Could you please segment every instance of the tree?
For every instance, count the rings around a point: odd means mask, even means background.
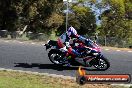
[[[49,29],[55,29],[60,25],[63,23],[63,17],[61,13],[60,15],[59,9],[63,4],[64,3],[60,0],[28,0],[1,0],[0,3],[1,10],[0,11],[0,16],[3,18],[0,18],[0,24],[2,28],[2,29],[6,29],[10,31],[20,30],[26,25],[28,25],[28,31],[39,32],[43,32],[48,30],[45,29],[51,30]],[[58,20],[50,21],[53,19],[57,19]],[[56,16],[60,18],[59,19],[55,18]],[[55,23],[57,25],[54,25]],[[51,25],[52,23],[53,25]],[[52,28],[50,27],[52,26]]]
[[[75,13],[75,15],[77,19],[80,23],[80,29],[78,30],[80,34],[85,34],[92,35],[94,32],[95,34],[96,22],[95,16],[93,12],[91,12],[91,9],[87,7],[79,6],[75,6],[74,5],[73,10]]]
[[[131,5],[128,5],[128,3],[132,3],[128,0],[106,0],[105,3],[107,3],[110,7],[111,8],[107,10],[102,13],[102,30],[100,30],[101,35],[105,35],[113,37],[117,37],[118,38],[123,39],[131,37],[131,35],[129,34],[132,30],[132,26],[130,25],[132,21],[129,17],[131,16],[128,16],[128,13],[130,13],[132,8],[131,9]],[[127,15],[128,17],[125,16]]]
[[[26,26],[24,25],[28,25],[28,27],[26,31],[31,31],[36,33],[41,32],[47,33],[51,34],[52,31],[56,31],[56,30],[60,31],[60,30],[64,32],[65,30],[65,14],[62,13],[62,11],[64,7],[63,1],[61,0],[1,0],[0,3],[0,17],[1,15],[0,22],[0,26],[4,29],[11,31],[23,30],[22,29]],[[74,13],[70,14],[69,15],[69,24],[73,25],[78,30],[80,34],[93,34],[91,33],[95,32],[96,24],[95,16],[90,7],[86,7],[84,3],[88,0],[79,0],[79,2],[71,5],[71,11]],[[89,3],[91,3],[95,1],[96,0],[90,0]]]
[[[0,3],[0,17],[1,15],[0,21],[0,25],[2,30],[6,30],[5,29],[9,30],[13,30],[15,27],[15,22],[17,18],[17,15],[14,7],[11,5],[12,1],[10,0],[1,0]]]
[[[72,13],[69,13],[68,20],[68,26],[72,25],[78,32],[79,34],[84,35],[86,34],[91,35],[95,33],[96,25],[96,21],[95,16],[91,9],[89,9],[91,8],[84,5],[84,4],[85,0],[83,1],[84,0],[80,0],[78,3],[74,3],[70,4],[70,12]],[[65,27],[65,22],[67,21],[64,21],[63,25],[59,27],[58,32],[61,31],[60,33],[64,32],[66,30]]]

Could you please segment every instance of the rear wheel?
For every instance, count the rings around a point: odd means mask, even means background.
[[[64,59],[63,58],[62,53],[60,51],[56,50],[52,49],[54,50],[50,50],[48,54],[49,58],[51,62],[57,65],[62,65],[64,64],[60,62]]]

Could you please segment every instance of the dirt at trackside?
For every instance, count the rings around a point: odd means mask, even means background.
[[[107,84],[88,84],[80,85],[75,82],[75,80],[66,79],[68,80],[59,78],[59,80],[58,80],[60,83],[60,85],[63,85],[63,88],[113,88],[111,85]]]

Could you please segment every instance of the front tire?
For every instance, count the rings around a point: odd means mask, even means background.
[[[103,57],[97,58],[95,59],[97,59],[95,64],[93,64],[94,67],[99,70],[106,70],[110,67],[110,63],[107,58],[106,58],[102,56]]]

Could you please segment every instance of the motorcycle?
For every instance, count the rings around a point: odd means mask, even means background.
[[[109,63],[108,59],[101,54],[101,50],[98,44],[89,39],[84,43],[83,43],[77,39],[75,39],[71,42],[73,42],[71,45],[73,49],[77,50],[79,53],[83,53],[81,55],[81,57],[77,57],[73,54],[68,53],[67,60],[66,60],[63,59],[65,56],[66,55],[65,52],[61,51],[59,46],[58,42],[53,40],[49,40],[44,46],[46,47],[46,50],[49,50],[48,54],[49,60],[53,63],[57,65],[63,65],[67,64],[67,62],[68,60],[68,63],[71,63],[69,64],[75,66],[79,66],[81,65],[85,67],[92,67],[92,66],[97,69],[100,70],[106,70],[110,67],[110,63]],[[88,47],[83,47],[86,46]]]

